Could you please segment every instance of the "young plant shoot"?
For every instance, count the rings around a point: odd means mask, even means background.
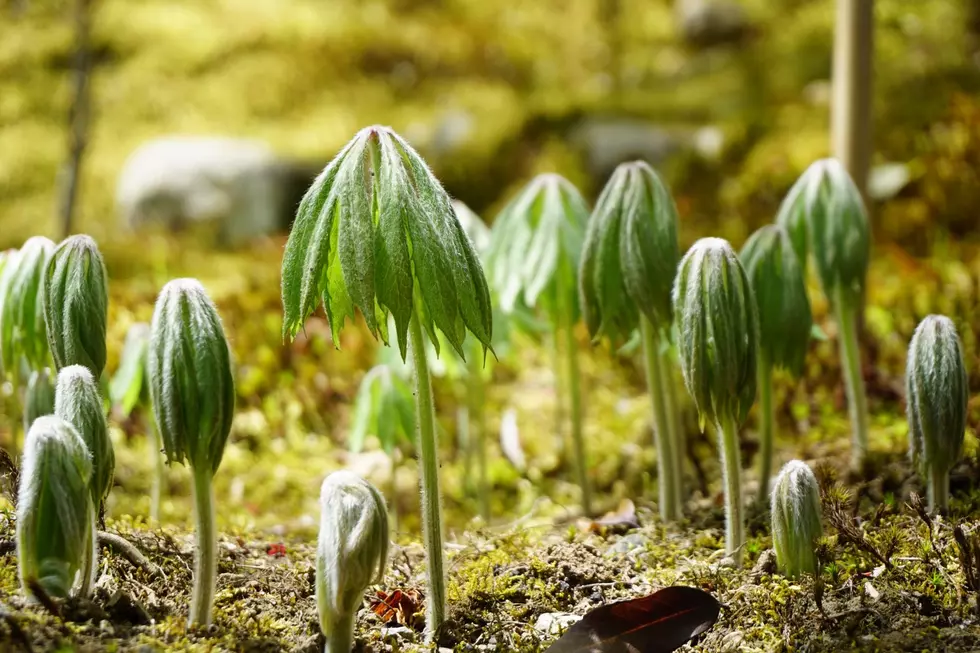
[[[27,433],[35,420],[40,417],[54,413],[55,397],[55,386],[52,372],[50,368],[46,367],[40,370],[36,370],[31,373],[25,391],[24,397],[23,420],[24,432]]]
[[[776,222],[786,228],[801,266],[805,267],[808,253],[812,253],[824,292],[829,302],[839,329],[839,343],[852,430],[852,467],[859,468],[863,463],[868,445],[868,416],[866,392],[861,369],[858,332],[865,292],[866,275],[870,256],[870,225],[860,193],[844,167],[836,159],[823,159],[812,164],[794,185],[780,207]]]
[[[673,291],[673,306],[679,329],[679,351],[684,381],[698,411],[702,428],[708,419],[716,425],[723,468],[726,506],[726,550],[737,565],[741,563],[744,540],[744,521],[741,491],[741,468],[738,432],[755,399],[759,332],[757,309],[749,281],[735,253],[727,241],[716,238],[705,238],[696,242],[681,261]]]
[[[54,251],[45,268],[42,290],[42,301],[48,344],[57,369],[72,365],[84,365],[96,381],[100,379],[106,363],[106,330],[108,305],[107,274],[101,254],[94,240],[87,235],[74,235],[62,241]]]
[[[802,573],[815,574],[817,570],[816,543],[822,533],[821,509],[818,484],[815,476],[806,463],[794,459],[785,465],[774,482],[771,499],[771,526],[773,542],[779,569],[789,578],[796,578]]]
[[[557,174],[543,174],[533,179],[502,211],[493,224],[491,244],[486,259],[492,285],[499,295],[502,311],[510,314],[521,303],[529,307],[542,306],[549,317],[556,334],[556,344],[563,339],[564,371],[556,368],[556,379],[567,377],[568,396],[571,415],[571,435],[576,473],[581,492],[583,511],[592,514],[591,494],[583,432],[583,412],[577,351],[574,328],[579,316],[576,278],[589,214],[587,205],[574,185]],[[555,359],[561,368],[561,356]]]
[[[36,419],[26,437],[18,494],[16,530],[20,580],[25,594],[32,597],[35,584],[52,597],[65,598],[73,591],[86,597],[94,581],[95,564],[86,564],[86,560],[95,561],[98,552],[94,545],[95,517],[92,509],[89,486],[92,468],[89,452],[77,431],[72,426],[56,416],[48,415]]]
[[[438,352],[437,328],[460,357],[467,330],[479,340],[485,353],[491,345],[492,321],[490,295],[477,254],[455,216],[450,199],[418,153],[400,136],[387,127],[373,126],[361,130],[323,170],[301,201],[285,250],[282,267],[283,335],[292,339],[322,300],[336,344],[346,319],[358,308],[371,332],[388,344],[388,315],[394,318],[396,339],[403,358],[407,355],[410,340],[414,372],[417,428],[422,494],[422,520],[429,575],[427,637],[433,639],[445,618],[446,600],[435,418],[428,361],[424,343],[426,334]]]
[[[153,419],[149,390],[149,382],[147,370],[147,352],[150,329],[150,324],[140,322],[132,325],[127,332],[124,343],[119,366],[109,385],[109,394],[112,404],[118,412],[127,418],[139,408],[146,422],[146,435],[148,442],[148,450],[153,470],[150,495],[150,518],[155,521],[159,520],[161,490],[164,474],[162,447]]]
[[[191,468],[197,541],[194,575],[195,581],[190,612],[190,623],[206,627],[211,622],[217,567],[217,546],[212,479],[220,465],[234,413],[235,393],[228,343],[216,308],[199,282],[193,279],[177,279],[166,284],[158,297],[152,318],[147,361],[153,409],[168,462],[188,463]]]
[[[740,257],[751,285],[758,310],[760,334],[758,353],[758,386],[760,398],[760,437],[759,500],[763,503],[767,497],[771,472],[775,421],[772,391],[773,368],[783,368],[795,375],[801,373],[813,323],[803,272],[785,228],[778,225],[767,225],[755,232],[748,240],[740,253]]]
[[[38,370],[49,364],[49,353],[41,295],[45,267],[55,247],[54,243],[46,238],[38,236],[27,240],[17,254],[5,267],[5,275],[9,273],[0,319],[0,350],[4,369],[11,380],[17,385],[21,382],[19,375],[22,359],[30,370]]]
[[[909,346],[906,373],[907,416],[909,425],[910,453],[926,480],[928,507],[932,513],[945,513],[948,509],[949,471],[961,456],[965,434],[968,410],[969,386],[962,348],[955,326],[949,318],[939,315],[929,315],[917,326]]]
[[[315,590],[320,626],[326,640],[324,653],[349,653],[352,649],[355,614],[361,605],[364,593],[370,584],[380,582],[386,570],[389,541],[388,518],[383,496],[372,485],[355,474],[347,471],[338,471],[329,475],[322,484],[320,497],[321,517],[316,559],[316,585]]]
[[[667,351],[672,321],[671,290],[680,257],[677,236],[677,213],[668,189],[650,166],[641,161],[619,165],[601,194],[587,228],[579,278],[580,294],[586,323],[594,339],[605,333],[616,345],[625,342],[636,327],[640,328],[648,388],[652,404],[654,434],[658,458],[660,517],[667,522],[677,519],[682,511],[680,449],[683,443],[673,427],[673,393],[668,392],[671,381]]]

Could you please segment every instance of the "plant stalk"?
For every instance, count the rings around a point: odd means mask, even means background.
[[[471,354],[469,363],[468,378],[469,427],[470,446],[475,454],[477,466],[477,490],[481,516],[485,522],[489,522],[490,516],[490,490],[488,478],[487,459],[487,451],[484,404],[485,400],[485,390],[483,378],[483,370],[476,355]]]
[[[678,517],[675,475],[677,471],[671,432],[664,400],[663,376],[661,368],[661,358],[659,350],[660,340],[656,329],[646,316],[640,316],[640,326],[647,382],[652,406],[653,422],[653,432],[658,460],[659,505],[661,518],[665,521],[674,521]]]
[[[834,309],[840,333],[839,342],[849,413],[852,426],[852,447],[851,466],[857,471],[863,464],[868,449],[868,413],[866,391],[862,374],[858,338],[858,312],[844,300],[843,294],[839,288],[835,293]]]
[[[684,436],[676,400],[675,385],[677,381],[677,377],[674,373],[673,361],[669,347],[660,346],[660,368],[662,395],[671,442],[674,465],[674,472],[672,476],[674,483],[674,493],[678,518],[684,514],[683,502],[683,452],[685,448]],[[661,345],[666,342],[662,340]]]
[[[335,615],[335,617],[330,625],[329,630],[324,632],[325,638],[324,649],[324,653],[350,653],[353,647],[354,614]]]
[[[555,431],[558,436],[560,451],[565,455],[572,449],[566,441],[565,422],[565,397],[566,393],[564,372],[562,363],[565,359],[562,354],[561,341],[561,320],[557,320],[554,326],[551,347],[553,370],[555,378]]]
[[[428,585],[427,606],[426,640],[430,642],[434,640],[445,619],[446,609],[446,600],[442,529],[434,406],[429,371],[424,344],[424,338],[417,314],[413,312],[409,327],[415,385],[416,413],[422,496],[422,527],[427,560]]]
[[[79,584],[78,595],[83,598],[88,598],[92,595],[97,572],[99,548],[97,538],[97,530],[96,519],[97,509],[90,499],[89,504],[89,514],[90,526],[88,532],[89,541],[84,554],[79,572]]]
[[[741,464],[737,425],[732,416],[722,416],[717,425],[722,462],[724,481],[726,513],[726,552],[734,561],[736,566],[741,566],[744,540],[744,520],[741,491]]]
[[[214,519],[215,505],[213,492],[211,471],[206,467],[192,467],[194,511],[196,526],[197,546],[195,554],[194,586],[190,614],[190,623],[199,626],[210,625],[212,618],[212,609],[216,586],[217,566],[217,536]]]
[[[760,352],[758,360],[758,370],[757,374],[760,400],[759,427],[760,446],[759,461],[759,493],[756,501],[761,505],[765,505],[769,497],[769,487],[772,471],[772,458],[774,434],[774,407],[772,397],[772,367],[767,356]]]
[[[162,443],[150,410],[146,412],[150,415],[147,419],[146,435],[153,472],[151,481],[149,514],[151,521],[159,522],[163,479],[165,473],[164,458],[161,451]]]
[[[949,471],[936,466],[929,468],[928,477],[927,500],[929,512],[933,514],[945,514],[948,510],[949,484]]]

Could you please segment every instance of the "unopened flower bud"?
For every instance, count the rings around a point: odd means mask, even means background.
[[[350,651],[353,632],[353,619],[368,586],[382,579],[387,563],[388,539],[388,518],[384,500],[379,492],[369,483],[352,472],[338,471],[328,476],[323,482],[320,495],[321,519],[316,562],[316,595],[320,624],[327,641],[326,650],[331,653]]]
[[[814,574],[817,570],[815,545],[822,533],[821,509],[818,484],[815,476],[806,463],[794,459],[785,465],[774,482],[771,498],[771,523],[773,543],[779,568],[787,576],[792,578],[804,573]]]
[[[929,315],[916,328],[909,347],[906,372],[907,406],[911,455],[928,480],[929,509],[943,511],[947,509],[948,485],[948,473],[961,456],[966,427],[969,384],[961,344],[954,324],[949,318],[939,315]]]
[[[228,345],[217,310],[200,283],[193,279],[177,279],[166,284],[158,297],[152,319],[148,357],[148,366],[153,409],[168,461],[182,463],[187,460],[193,468],[209,468],[212,474],[219,468],[234,413],[235,393]]]
[[[47,238],[36,236],[27,240],[17,254],[5,266],[4,275],[7,279],[2,314],[0,318],[0,346],[4,368],[8,375],[16,375],[22,356],[31,369],[39,369],[48,362],[48,348],[41,292],[45,267],[56,245]]]
[[[55,397],[55,385],[51,369],[46,367],[32,372],[29,378],[24,397],[24,408],[23,412],[24,432],[27,433],[35,420],[40,417],[54,413]]]
[[[108,298],[106,269],[100,252],[94,240],[86,235],[75,235],[64,240],[58,245],[46,266],[43,287],[43,306],[49,347],[56,366],[59,370],[70,365],[83,365],[89,369],[96,380],[100,378],[106,363],[106,333]]]
[[[93,506],[98,509],[107,496],[111,487],[113,477],[115,460],[102,400],[95,380],[87,367],[80,365],[71,365],[61,369],[58,374],[55,396],[54,414],[75,428],[91,454],[92,462],[92,474],[89,485]]]
[[[67,597],[82,569],[84,556],[95,554],[85,549],[93,547],[95,526],[88,485],[92,470],[90,456],[82,439],[73,427],[56,416],[48,415],[36,419],[25,439],[25,448],[19,486],[17,512],[17,541],[20,579],[25,592],[30,596],[32,583],[37,583],[47,594],[57,597]]]

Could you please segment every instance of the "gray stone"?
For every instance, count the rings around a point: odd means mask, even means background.
[[[566,613],[542,613],[535,622],[534,628],[543,634],[554,636],[559,636],[574,624],[578,622],[582,617],[574,614]]]
[[[384,627],[380,630],[383,641],[390,643],[393,641],[402,644],[414,643],[416,636],[416,632],[407,627],[401,626],[397,627]]]

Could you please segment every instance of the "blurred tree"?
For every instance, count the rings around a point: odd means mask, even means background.
[[[872,152],[871,117],[873,40],[874,24],[873,15],[874,5],[873,0],[837,0],[836,24],[834,38],[832,120],[832,154],[845,166],[866,201],[867,182]]]
[[[60,173],[60,234],[63,239],[72,233],[73,216],[82,160],[86,146],[90,112],[90,78],[92,62],[90,42],[90,22],[91,0],[76,0],[73,15],[75,30],[74,79],[73,97],[68,116],[69,148],[69,157]]]

